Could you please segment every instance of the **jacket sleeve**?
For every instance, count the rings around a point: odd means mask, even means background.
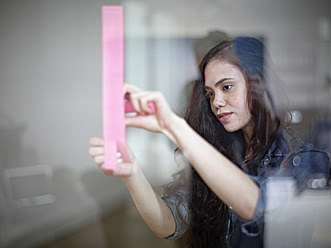
[[[263,177],[258,177],[250,176],[253,181],[259,186],[259,196],[257,204],[255,210],[254,215],[252,220],[245,220],[236,215],[236,217],[239,221],[241,228],[241,232],[246,235],[251,237],[255,237],[263,233],[264,227],[264,216],[266,208],[267,198],[266,193],[267,189],[266,186],[267,182],[267,178]]]
[[[189,220],[188,221],[189,210],[188,203],[186,200],[186,189],[182,188],[176,191],[176,195],[166,196],[162,198],[171,211],[175,220],[176,225],[176,229],[175,233],[165,239],[173,240],[180,239],[178,238],[182,237],[188,228],[188,224]]]
[[[258,177],[250,176],[253,181],[259,186],[259,196],[253,219],[248,221],[244,220],[237,216],[241,225],[241,232],[249,236],[258,236],[264,228],[265,222],[280,223],[286,223],[289,218],[279,214],[279,209],[282,209],[282,211],[288,207],[293,207],[293,201],[300,193],[306,189],[316,190],[326,188],[329,175],[330,165],[330,161],[328,155],[324,152],[317,149],[310,148],[294,152],[288,155],[280,169],[276,174],[270,177]]]

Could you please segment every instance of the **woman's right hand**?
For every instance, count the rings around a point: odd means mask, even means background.
[[[134,116],[129,116],[125,118],[126,126],[130,126],[144,129],[153,132],[157,132],[161,133],[166,134],[173,121],[177,116],[172,110],[169,105],[164,96],[161,92],[155,91],[145,91],[140,89],[135,86],[128,84],[124,84],[124,93],[126,97],[131,103],[133,108],[138,114]],[[154,104],[152,109],[150,104]]]
[[[90,143],[89,154],[94,160],[94,161],[103,172],[105,174],[110,176],[119,177],[129,177],[133,175],[137,170],[138,164],[136,159],[134,155],[131,150],[127,147],[126,148],[128,153],[130,157],[131,163],[124,163],[122,157],[122,155],[119,151],[117,154],[117,168],[114,170],[108,170],[104,168],[104,144],[103,139],[95,137],[94,137],[90,139]]]

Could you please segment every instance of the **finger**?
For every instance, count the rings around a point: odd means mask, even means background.
[[[150,95],[154,94],[152,93],[154,92],[145,91],[141,91],[130,95],[130,100],[133,107],[140,115],[150,114],[151,112],[151,110],[149,106],[148,105],[148,99],[150,99]]]
[[[117,164],[124,162],[123,161],[122,154],[119,152],[117,152],[116,155],[116,160]]]
[[[104,162],[104,156],[100,155],[102,156],[98,156],[94,157],[94,161],[97,165],[102,166],[102,165]]]
[[[130,95],[133,93],[136,93],[141,91],[140,89],[132,85],[128,84],[124,84],[123,91],[124,96],[126,100],[129,100],[130,99]]]
[[[144,128],[144,123],[145,123],[147,122],[143,120],[146,118],[147,118],[147,116],[143,116],[139,115],[137,116],[132,116],[134,117],[129,116],[125,117],[125,125],[128,126],[140,128]]]
[[[145,113],[150,114],[155,114],[156,110],[155,104],[153,100],[152,102],[149,98],[142,98],[141,101],[141,106]]]
[[[143,92],[136,92],[129,95],[129,101],[130,101],[132,106],[135,111],[141,115],[145,114],[144,113],[144,112],[141,105],[141,97],[145,95],[147,93]]]
[[[91,146],[103,146],[104,144],[103,139],[96,137],[92,137],[89,142]]]
[[[90,149],[89,147],[89,152],[90,156],[94,157],[100,155],[104,155],[104,148],[102,147],[91,147]]]
[[[140,95],[140,104],[143,111],[147,114],[155,114],[156,110],[156,104],[159,102],[164,101],[164,97],[162,93],[158,91],[152,91],[154,92],[149,92],[143,95]]]

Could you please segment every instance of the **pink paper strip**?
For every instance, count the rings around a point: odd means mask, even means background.
[[[133,107],[130,101],[125,101],[125,113],[136,113],[136,112]],[[155,102],[148,102],[147,104],[148,106],[152,111],[154,114],[156,111],[156,107],[154,103]]]
[[[125,153],[126,149],[124,149],[126,141],[125,115],[123,89],[124,81],[124,35],[123,6],[102,6],[102,20],[103,70],[103,132],[105,160],[104,169],[111,170],[117,169],[116,154],[119,149]],[[127,154],[124,154],[124,160],[128,159]]]

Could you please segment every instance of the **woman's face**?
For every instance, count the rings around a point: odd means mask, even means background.
[[[237,67],[224,61],[216,60],[212,60],[207,65],[204,72],[205,76],[205,87],[206,95],[210,100],[211,109],[217,118],[228,132],[233,132],[242,129],[246,138],[250,139],[254,124],[248,107],[247,98],[247,86],[243,75]]]

